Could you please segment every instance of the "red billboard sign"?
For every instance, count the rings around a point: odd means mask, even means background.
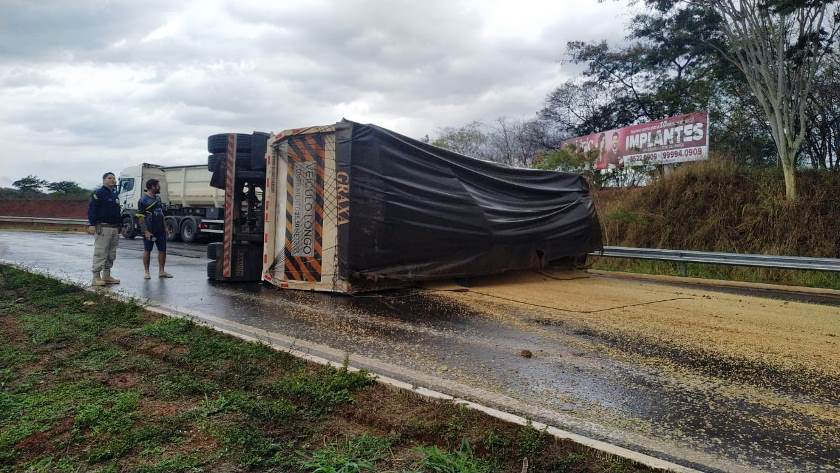
[[[696,112],[645,123],[574,138],[563,141],[562,147],[574,146],[578,151],[588,153],[594,151],[599,156],[595,164],[595,169],[608,169],[625,166],[634,166],[646,164],[667,164],[708,159],[708,114],[704,112]]]

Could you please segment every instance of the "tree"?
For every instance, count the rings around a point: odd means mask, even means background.
[[[633,123],[638,117],[635,106],[620,106],[623,100],[615,98],[615,94],[604,84],[597,80],[581,80],[577,81],[568,81],[549,94],[544,107],[539,113],[541,119],[560,128],[566,137],[581,136]]]
[[[537,120],[530,120],[512,119],[505,117],[498,117],[491,127],[476,121],[459,128],[442,128],[437,138],[433,140],[430,144],[469,156],[492,161],[509,166],[522,167],[531,167],[537,158],[546,149],[546,143],[550,140],[559,146],[559,142],[549,130],[545,128],[545,123]]]
[[[712,79],[719,74],[717,52],[708,42],[715,41],[716,17],[707,13],[704,8],[694,7],[677,10],[653,8],[650,13],[636,15],[631,22],[628,46],[612,50],[606,42],[592,43],[573,41],[567,44],[568,59],[575,64],[586,64],[581,79],[567,83],[548,96],[546,106],[540,114],[544,118],[571,118],[574,126],[572,132],[578,135],[598,132],[639,122],[660,119],[672,115],[706,109],[716,82]]]
[[[539,154],[543,149],[542,144],[544,131],[541,127],[541,124],[534,120],[519,120],[500,117],[496,121],[487,134],[489,150],[492,160],[499,163],[517,167],[531,167]]]
[[[85,189],[75,182],[71,181],[59,181],[50,183],[46,184],[46,186],[51,192],[55,194],[68,195],[76,195],[87,194],[88,190]]]
[[[803,145],[799,153],[800,157],[807,158],[812,168],[823,169],[840,169],[840,55],[835,51],[828,55],[822,68],[818,72],[812,89],[808,111],[808,127]]]
[[[481,159],[489,159],[490,155],[487,148],[487,137],[484,131],[484,125],[480,122],[474,121],[460,128],[447,127],[439,130],[439,136],[431,142],[432,145],[447,149],[465,155]]]
[[[796,200],[796,157],[808,130],[808,109],[815,77],[823,59],[829,51],[837,31],[838,19],[832,7],[833,15],[828,10],[829,1],[813,0],[709,0],[702,2],[708,11],[717,13],[722,19],[721,30],[729,48],[718,49],[742,74],[766,117],[784,174],[786,196],[788,200]],[[691,7],[701,4],[693,1],[688,3]]]
[[[2,187],[0,187],[0,200],[21,199],[21,192],[17,189]]]
[[[601,156],[598,150],[592,150],[585,152],[572,146],[567,146],[562,148],[545,152],[534,164],[534,168],[547,170],[580,173],[596,188],[609,187],[623,187],[636,186],[649,181],[654,167],[646,164],[642,166],[599,170],[595,169],[595,164]]]
[[[29,175],[25,177],[13,182],[12,186],[18,189],[22,193],[41,193],[43,187],[47,186],[47,181],[39,178],[33,175]]]
[[[775,161],[776,153],[764,115],[738,69],[719,52],[728,47],[720,30],[722,21],[719,15],[704,6],[677,0],[645,0],[647,12],[632,17],[628,45],[613,50],[604,43],[569,42],[567,50],[569,61],[586,66],[581,76],[560,86],[547,96],[545,107],[538,113],[542,119],[557,126],[565,137],[579,136],[674,115],[704,110],[709,111],[711,147],[741,164],[763,165]]]

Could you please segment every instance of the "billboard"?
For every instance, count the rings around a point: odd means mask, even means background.
[[[569,139],[562,142],[562,147],[573,146],[584,153],[595,152],[599,155],[595,165],[595,169],[608,169],[625,166],[635,166],[645,164],[667,164],[708,159],[709,138],[708,133],[708,112],[695,112],[650,122]]]

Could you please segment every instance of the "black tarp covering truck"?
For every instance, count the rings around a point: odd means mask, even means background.
[[[250,263],[250,274],[259,266],[260,279],[280,287],[349,293],[400,286],[433,279],[462,278],[562,264],[571,264],[602,248],[601,230],[588,185],[579,174],[506,167],[445,150],[373,125],[366,125],[344,120],[332,125],[287,130],[269,137],[265,159],[264,182],[254,195],[255,209],[261,210],[260,261]],[[236,224],[230,242],[231,258],[224,259],[225,245],[212,251],[222,263],[215,266],[222,280],[219,266],[236,265],[236,259],[244,260],[234,245],[248,243],[235,238]],[[231,203],[241,213],[248,205]],[[257,261],[253,251],[245,259]],[[236,171],[228,179],[235,181]]]

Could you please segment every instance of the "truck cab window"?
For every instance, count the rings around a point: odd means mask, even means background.
[[[128,178],[120,181],[120,185],[119,190],[120,193],[128,192],[132,190],[133,190],[134,184],[134,178]]]

